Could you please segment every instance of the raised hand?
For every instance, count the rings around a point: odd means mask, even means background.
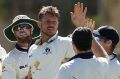
[[[95,26],[95,21],[91,19],[88,18],[88,20],[87,18],[84,26],[88,27],[89,28],[93,31]]]
[[[76,27],[84,26],[86,13],[87,11],[87,7],[84,8],[83,5],[83,3],[78,2],[78,3],[74,5],[74,12],[70,12],[71,16],[71,19],[73,23]]]

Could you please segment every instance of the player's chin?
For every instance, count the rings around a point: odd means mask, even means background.
[[[48,33],[50,37],[51,36],[52,36],[56,34],[56,32],[54,31],[52,31]]]

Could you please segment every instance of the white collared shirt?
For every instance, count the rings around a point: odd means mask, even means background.
[[[87,59],[77,58],[70,61],[64,64],[63,63],[59,69],[59,72],[57,74],[55,79],[104,79],[105,77],[106,72],[108,68],[108,60],[105,58],[100,57],[96,58],[95,57],[93,58]]]
[[[110,62],[109,63],[109,68],[107,72],[107,77],[106,75],[107,78],[105,79],[120,79],[120,63],[116,57],[113,56],[115,55],[109,55]]]
[[[31,68],[32,78],[35,79],[54,79],[55,76],[58,70],[60,65],[61,65],[62,60],[65,58],[69,58],[73,56],[74,56],[74,52],[72,46],[72,39],[67,37],[61,37],[56,35],[58,34],[54,35],[50,40],[49,38],[49,41],[42,44],[43,45],[36,44],[38,45],[34,44],[32,45],[29,50],[29,54],[30,60],[29,64]]]
[[[27,51],[21,51],[15,48],[14,49],[10,51],[4,60],[3,63],[2,78],[3,79],[25,79],[25,78],[27,75],[29,70],[28,63],[29,59]]]
[[[5,58],[7,54],[5,49],[3,47],[2,48],[0,44],[0,63],[3,59],[4,61],[4,57]]]
[[[2,70],[2,63],[7,54],[5,49],[3,47],[2,48],[0,44],[0,76],[1,78]]]

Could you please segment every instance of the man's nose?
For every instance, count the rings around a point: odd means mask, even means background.
[[[24,27],[21,27],[17,30],[21,31],[24,31]]]

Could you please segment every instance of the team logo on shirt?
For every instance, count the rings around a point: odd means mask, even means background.
[[[40,62],[38,59],[36,62],[35,60],[34,67],[37,69],[35,70],[39,70]]]
[[[46,51],[42,53],[47,55],[49,54],[52,54],[50,48],[46,47],[45,50]]]
[[[20,70],[21,69],[28,67],[28,65],[23,65],[25,66],[19,66]]]

